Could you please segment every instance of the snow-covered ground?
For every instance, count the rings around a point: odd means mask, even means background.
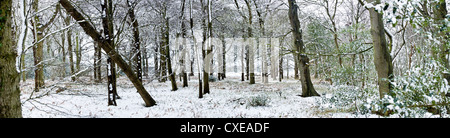
[[[107,106],[107,89],[106,84],[89,84],[55,81],[47,80],[46,84],[47,88],[33,94],[30,99],[34,84],[32,79],[21,83],[21,96],[23,117],[30,118],[77,118],[81,117],[92,118],[282,118],[327,117],[355,117],[355,115],[348,113],[340,113],[320,112],[316,100],[320,100],[320,97],[303,98],[298,96],[301,92],[301,87],[299,82],[295,80],[284,80],[281,82],[269,79],[269,84],[264,84],[259,81],[257,76],[257,84],[249,85],[247,80],[246,82],[240,82],[240,74],[228,74],[228,78],[224,80],[210,83],[211,93],[206,95],[201,99],[198,98],[198,81],[197,77],[191,77],[188,88],[182,88],[178,81],[179,91],[171,91],[170,80],[165,83],[153,82],[145,82],[145,87],[152,97],[157,101],[157,105],[152,107],[144,107],[144,102],[128,79],[124,77],[118,78],[118,93],[121,98],[117,100],[117,106]],[[250,106],[249,101],[257,96],[266,96],[269,101],[266,106]],[[316,83],[315,88],[321,94],[327,94],[330,86],[320,83]]]

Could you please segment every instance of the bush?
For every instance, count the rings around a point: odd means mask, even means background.
[[[321,100],[318,100],[320,106],[318,107],[323,111],[328,111],[330,110],[344,112],[353,112],[358,113],[361,107],[366,99],[373,99],[373,97],[376,97],[376,91],[372,88],[361,89],[357,87],[351,86],[340,85],[335,87],[332,94],[326,95],[321,97]]]
[[[383,99],[375,100],[368,100],[363,107],[365,113],[372,112],[384,115],[397,114],[403,117],[425,117],[431,114],[438,115],[441,117],[448,117],[448,99],[445,95],[448,91],[449,87],[447,81],[442,74],[445,70],[445,68],[434,61],[429,62],[422,67],[418,67],[413,69],[406,74],[402,76],[395,77],[391,82],[393,88],[389,95],[385,95]]]
[[[262,95],[258,95],[256,96],[250,97],[248,104],[250,106],[256,107],[257,106],[267,106],[267,105],[269,101],[270,100],[268,96]]]
[[[209,82],[216,82],[218,80],[217,77],[213,76],[214,75],[209,75],[209,80],[208,78]]]

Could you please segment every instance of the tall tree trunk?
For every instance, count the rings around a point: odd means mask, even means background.
[[[194,34],[194,28],[192,12],[192,0],[189,0],[189,4],[190,10],[189,9],[190,19],[190,29],[192,37],[194,43],[193,48],[195,53],[192,54],[193,57],[195,55],[197,58],[197,64],[198,74],[199,88],[199,98],[203,98],[202,83],[200,63],[200,60],[198,52],[198,47],[197,40]],[[193,64],[194,60],[192,60],[191,62],[191,66],[192,70],[191,71],[193,75]],[[202,5],[202,9],[203,7],[203,1],[201,1]],[[192,58],[194,59],[194,57]]]
[[[115,51],[115,47],[113,39],[114,33],[113,35],[114,30],[113,25],[113,13],[112,0],[104,0],[104,1],[101,6],[102,8],[102,16],[101,14],[102,19],[103,31],[105,38],[106,43],[110,46],[111,46],[112,50]],[[117,104],[115,100],[120,96],[117,95],[116,78],[115,62],[113,61],[111,56],[109,56],[107,60],[107,76],[108,84],[107,82],[108,92],[108,105],[112,105],[116,106]]]
[[[382,15],[376,11],[375,10],[374,8],[370,8],[369,11],[370,15],[371,29],[371,33],[373,41],[374,48],[374,61],[376,70],[378,75],[378,79],[379,89],[380,98],[382,98],[389,93],[392,87],[390,84],[389,80],[393,78],[393,70],[392,59],[389,52],[387,45],[384,27],[384,24],[382,20]],[[379,4],[381,0],[366,0],[369,2],[376,2],[373,4]]]
[[[162,82],[166,82],[167,80],[167,58],[170,58],[166,56],[166,52],[169,41],[165,36],[165,28],[167,27],[163,26],[165,27],[161,27],[161,41],[159,49],[160,61],[160,70],[159,68],[160,73],[160,77],[159,81]]]
[[[262,61],[262,68],[261,66],[262,72],[261,70],[262,81],[263,83],[267,83],[268,81],[268,73],[267,56],[268,55],[267,52],[268,48],[267,45],[268,41],[265,41],[261,42],[261,39],[259,39],[259,41],[260,45],[259,45],[258,45],[257,49],[261,49],[262,58],[261,63]],[[257,0],[254,0],[255,9],[256,13],[257,13],[259,26],[261,34],[260,38],[262,37],[265,37],[265,34],[264,21],[261,9],[257,3]],[[270,54],[269,52],[269,56],[270,58]],[[260,47],[258,46],[262,46]]]
[[[161,44],[158,40],[158,35],[155,35],[154,41],[155,39],[154,55],[154,65],[155,63],[154,70],[154,76],[160,83],[161,81],[161,74],[160,67],[159,62],[160,64],[160,57],[159,59],[160,55],[159,50],[161,46],[159,45]]]
[[[167,8],[165,3],[164,5],[163,16],[162,16],[164,19],[164,25],[162,28],[162,42],[161,53],[165,56],[161,56],[161,60],[164,60],[165,63],[161,63],[161,67],[167,67],[167,71],[169,76],[169,80],[171,81],[172,89],[172,91],[176,91],[178,89],[176,84],[175,73],[173,73],[172,69],[170,53],[169,36],[170,36],[169,19],[167,16]],[[165,70],[162,70],[164,74],[163,76],[165,76]]]
[[[181,73],[183,80],[183,86],[181,87],[188,87],[188,81],[187,77],[186,68],[185,62],[188,62],[184,59],[186,59],[186,55],[187,47],[188,47],[186,44],[186,38],[187,30],[185,20],[184,22],[185,16],[184,17],[185,10],[185,6],[186,0],[182,0],[181,10],[181,14],[180,18],[181,22],[181,29],[182,45],[181,56],[180,60],[181,66]]]
[[[173,72],[172,67],[170,53],[170,47],[168,42],[166,48],[167,65],[168,72],[170,81],[171,81],[172,89],[172,91],[174,91],[178,90],[175,77],[175,73]],[[168,35],[169,31],[167,31],[167,37]],[[168,40],[169,39],[168,36],[166,39]],[[168,22],[167,20],[167,24],[168,26]]]
[[[48,27],[55,19],[60,7],[59,5],[56,5],[56,8],[51,19],[46,23],[44,25],[40,19],[40,15],[35,15],[33,20],[32,21],[33,28],[32,30],[35,40],[34,38],[34,43],[38,43],[34,46],[33,47],[34,65],[36,69],[35,70],[35,91],[39,91],[39,89],[45,85],[44,82],[44,77],[43,48],[43,44],[44,33],[43,35],[44,30],[48,28]],[[35,0],[32,5],[33,10],[37,13],[39,11],[38,6],[39,1]]]
[[[22,111],[20,99],[20,93],[19,82],[20,80],[19,75],[16,69],[16,58],[17,56],[16,47],[13,43],[12,25],[12,8],[12,0],[2,0],[0,3],[0,20],[0,37],[0,118],[22,118]]]
[[[254,46],[253,41],[250,41],[247,51],[247,69],[246,67],[247,75],[247,80],[248,78],[250,82],[248,83],[253,84],[255,84],[254,64]],[[251,4],[249,0],[244,0],[246,4],[248,11],[248,21],[249,25],[247,29],[248,31],[248,37],[249,39],[253,39],[253,35],[252,26],[253,17],[252,13]]]
[[[141,81],[139,81],[139,80],[133,72],[131,68],[123,59],[113,48],[109,43],[106,43],[106,39],[102,37],[100,33],[96,31],[96,29],[88,22],[86,22],[86,20],[81,13],[76,10],[71,4],[68,0],[60,0],[59,2],[74,19],[76,20],[86,33],[88,35],[95,41],[99,43],[101,48],[111,57],[122,70],[130,80],[133,84],[142,98],[143,98],[146,107],[150,107],[151,106],[156,105],[156,101],[152,98],[143,86]]]
[[[76,72],[78,72],[78,74],[81,70],[81,59],[82,57],[81,52],[82,52],[80,44],[80,39],[79,32],[77,32],[75,38],[75,42],[76,40],[75,44],[76,44],[75,50],[76,60],[77,58],[76,63]]]
[[[97,78],[97,65],[98,67],[97,62],[97,52],[98,46],[97,46],[98,44],[94,42],[94,63],[93,61],[94,72],[93,76],[95,84],[96,83],[98,83]]]
[[[315,90],[313,86],[310,78],[309,63],[309,58],[304,54],[304,46],[302,38],[302,33],[300,29],[300,23],[298,17],[298,7],[296,4],[295,0],[289,0],[289,17],[291,26],[293,30],[292,31],[294,38],[294,46],[299,47],[299,51],[295,51],[298,53],[296,58],[298,58],[301,76],[302,94],[301,96],[304,97],[316,96],[320,96]]]
[[[132,50],[136,52],[136,55],[134,59],[132,60],[135,62],[136,66],[135,68],[137,76],[140,81],[142,81],[142,65],[141,60],[142,62],[141,54],[140,41],[139,34],[140,36],[139,30],[139,26],[137,18],[136,20],[135,11],[134,13],[135,8],[136,7],[132,6],[136,4],[131,5],[132,3],[128,0],[127,1],[127,5],[129,9],[128,10],[128,14],[132,23],[133,33],[133,37],[134,41],[133,42],[134,50]]]
[[[73,51],[72,34],[72,30],[69,29],[67,32],[68,49],[69,59],[70,73],[72,82],[73,81],[75,81],[75,71],[73,55]],[[70,24],[71,17],[69,16],[68,15],[65,19],[65,24],[68,25]]]
[[[209,72],[210,66],[209,68],[210,63],[209,56],[212,50],[211,51],[211,45],[209,37],[211,36],[211,35],[208,29],[209,29],[209,24],[210,8],[209,3],[210,5],[210,0],[207,0],[207,5],[204,4],[203,0],[200,0],[201,3],[203,15],[207,15],[208,16],[204,16],[202,20],[203,33],[202,44],[202,50],[203,66],[202,71],[203,69],[203,77],[202,81],[203,89],[203,93],[206,94],[210,93],[209,86]]]
[[[222,79],[226,78],[226,45],[225,36],[222,40],[222,66],[223,64],[222,71]]]

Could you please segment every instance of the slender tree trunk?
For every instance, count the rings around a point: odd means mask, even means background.
[[[27,8],[27,0],[23,0],[22,5],[23,12],[22,19],[23,22],[22,23],[23,29],[22,27],[23,32],[22,33],[19,37],[19,39],[22,39],[22,43],[17,45],[19,45],[22,47],[22,51],[25,51],[25,44],[28,32],[28,23],[26,19],[28,11]],[[20,69],[19,67],[20,78],[24,80],[22,81],[25,82],[26,80],[26,73],[28,73],[24,70],[23,70],[25,67],[25,54],[23,53],[19,53],[20,57]],[[65,55],[63,58],[64,61],[65,57]],[[64,50],[64,45],[63,48]],[[64,75],[65,77],[65,74]]]
[[[166,82],[167,80],[167,58],[168,58],[166,54],[167,47],[169,42],[170,41],[166,39],[165,34],[165,27],[161,27],[161,41],[159,50],[160,60],[160,78],[160,82]]]
[[[98,43],[94,43],[94,61],[93,65],[94,69],[94,72],[93,76],[95,84],[96,83],[98,83],[97,78],[97,65],[98,67],[97,62],[97,53],[98,45],[97,47]]]
[[[95,41],[99,43],[101,48],[110,56],[112,60],[116,61],[116,63],[122,70],[130,80],[136,88],[138,92],[143,99],[146,107],[150,107],[151,106],[156,105],[156,101],[152,98],[143,86],[141,81],[139,81],[139,80],[133,72],[131,68],[123,59],[113,48],[112,46],[107,43],[106,42],[105,38],[102,37],[100,33],[96,31],[96,30],[90,23],[86,22],[86,20],[82,15],[82,14],[75,9],[68,0],[60,0],[59,2],[66,10],[80,25],[86,33],[88,35]]]
[[[57,5],[54,13],[50,20],[46,23],[44,25],[40,19],[40,15],[35,15],[33,20],[32,18],[32,22],[33,28],[32,30],[34,35],[34,42],[37,43],[35,46],[33,46],[34,65],[36,69],[35,70],[35,91],[39,91],[39,89],[45,85],[44,82],[44,77],[43,48],[43,44],[44,44],[42,40],[44,37],[44,33],[43,35],[44,30],[48,28],[48,27],[55,19],[60,7],[61,6]],[[39,11],[38,6],[39,1],[35,0],[32,5],[33,10],[37,13]]]
[[[320,96],[315,90],[313,86],[310,78],[309,63],[309,58],[304,54],[304,46],[302,38],[302,33],[300,29],[300,23],[298,19],[298,7],[296,4],[295,0],[289,0],[289,17],[291,26],[293,30],[292,31],[294,38],[294,43],[296,47],[300,47],[296,58],[298,58],[301,76],[302,94],[301,96],[304,97],[316,96]]]
[[[102,78],[101,75],[101,68],[102,64],[101,55],[101,47],[98,45],[101,45],[97,42],[95,42],[95,56],[94,58],[96,59],[94,65],[95,65],[94,68],[95,72],[94,70],[95,75],[96,73],[95,78],[95,82],[97,83],[101,83]]]
[[[158,35],[155,35],[155,36],[154,40],[155,38],[154,56],[154,65],[155,63],[154,72],[154,76],[160,83],[161,81],[161,74],[160,67],[159,62],[160,64],[160,58],[159,58],[160,56],[159,51],[161,50],[159,50],[161,46],[159,45],[161,44],[158,40]]]
[[[72,34],[72,30],[69,29],[67,32],[68,49],[69,59],[70,73],[71,77],[71,81],[75,81],[75,69],[74,64],[73,51]],[[65,20],[66,25],[70,24],[71,17],[69,16],[67,16]]]
[[[253,41],[250,41],[247,53],[247,74],[250,76],[247,76],[247,80],[248,78],[250,82],[248,83],[253,84],[255,84],[254,64],[254,48]],[[244,0],[246,4],[248,11],[248,21],[249,25],[247,29],[248,31],[248,37],[249,39],[253,39],[252,23],[253,19],[251,4],[249,3],[252,2],[248,0]]]
[[[223,37],[222,40],[222,73],[221,75],[222,79],[226,78],[226,44],[225,37]]]
[[[299,79],[299,74],[298,69],[299,71],[299,64],[298,66],[299,61],[297,60],[300,59],[296,56],[299,55],[297,53],[293,53],[293,57],[295,58],[294,61],[295,61],[294,64],[294,79]],[[298,49],[295,50],[298,51]]]
[[[186,0],[182,0],[181,10],[181,14],[180,18],[181,22],[181,36],[183,40],[182,41],[182,49],[180,61],[181,65],[181,75],[183,79],[182,78],[183,86],[181,87],[188,87],[188,81],[187,76],[185,63],[186,61],[186,53],[188,45],[187,47],[186,43],[186,38],[187,30],[185,20],[184,22],[185,16],[184,17],[185,10],[185,6]]]
[[[393,78],[393,70],[392,59],[389,52],[387,45],[385,34],[384,25],[381,14],[377,12],[374,8],[370,8],[369,11],[370,15],[371,29],[371,33],[373,41],[374,48],[374,61],[376,70],[378,75],[378,79],[380,98],[381,98],[385,97],[383,96],[389,94],[392,87],[389,81],[389,80]],[[376,2],[373,4],[379,4],[381,0],[366,0],[369,2]]]
[[[167,67],[167,71],[169,76],[169,80],[171,81],[172,89],[172,91],[176,91],[178,89],[176,83],[175,75],[172,70],[171,60],[170,53],[169,37],[170,33],[169,28],[169,18],[166,18],[167,13],[166,12],[167,8],[165,6],[163,15],[165,22],[164,28],[163,26],[162,29],[162,36],[163,42],[161,52],[164,56],[161,57],[161,60],[165,60],[165,64],[163,64],[162,62],[161,67]],[[163,69],[162,71],[165,73],[165,72]],[[168,5],[163,5],[166,6]],[[163,76],[165,76],[164,74]]]
[[[197,62],[198,76],[199,85],[198,90],[199,98],[203,98],[202,83],[200,63],[200,57],[199,59],[198,49],[197,40],[194,34],[194,28],[193,30],[194,25],[192,13],[192,0],[189,0],[190,10],[189,9],[190,19],[190,27],[192,38],[194,43],[193,48],[195,52],[195,53],[191,54],[194,56],[194,54],[197,58]],[[201,1],[202,7],[203,9],[203,1]],[[194,60],[192,60],[191,63],[192,66],[194,61]],[[193,70],[191,70],[191,71],[193,75]],[[193,68],[193,66],[190,67]]]
[[[22,118],[22,111],[20,99],[20,93],[19,82],[20,80],[19,75],[16,69],[16,58],[17,56],[16,47],[13,43],[13,39],[12,28],[11,29],[12,23],[12,0],[4,0],[0,2],[0,18],[1,16],[0,23],[0,40],[0,118]]]
[[[141,60],[142,62],[141,54],[140,41],[139,34],[140,36],[139,30],[139,26],[138,21],[136,18],[134,10],[136,9],[130,4],[133,4],[129,1],[131,0],[127,0],[128,12],[129,17],[132,23],[133,33],[133,37],[134,41],[133,42],[134,50],[132,50],[136,52],[136,55],[134,59],[132,60],[135,62],[136,66],[135,68],[138,79],[142,82],[142,65]]]
[[[76,45],[75,50],[76,60],[77,58],[76,65],[76,72],[80,72],[81,70],[81,59],[82,57],[81,52],[82,52],[80,44],[80,39],[79,34],[77,31],[75,38],[76,43],[75,43]]]
[[[114,32],[113,24],[113,20],[112,15],[113,17],[112,1],[110,0],[104,0],[103,4],[101,5],[102,7],[102,17],[103,31],[105,38],[106,43],[110,46],[111,46],[112,50],[115,51],[115,47],[113,39],[113,30]],[[109,56],[107,60],[107,77],[108,81],[107,85],[108,89],[108,105],[112,105],[117,106],[116,99],[120,97],[117,94],[116,81],[116,77],[115,62],[113,61],[111,56]]]
[[[211,34],[208,27],[210,22],[210,0],[207,0],[207,4],[205,5],[203,1],[204,0],[200,0],[201,3],[203,15],[208,15],[203,17],[202,22],[203,31],[202,48],[203,68],[202,67],[203,73],[203,77],[202,81],[203,89],[203,94],[208,94],[210,93],[209,86],[209,72],[210,66],[209,68],[210,63],[209,56],[212,51],[211,48],[210,38]]]

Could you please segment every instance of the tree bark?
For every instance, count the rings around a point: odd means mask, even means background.
[[[187,76],[185,63],[186,61],[186,51],[188,46],[186,44],[186,38],[187,30],[185,20],[184,22],[185,16],[184,17],[185,10],[185,6],[186,0],[182,0],[181,10],[181,14],[180,18],[181,22],[181,30],[182,46],[180,62],[181,64],[181,72],[183,83],[182,87],[188,87],[188,81]]]
[[[94,71],[95,69],[94,73],[97,74],[93,76],[95,76],[95,81],[96,83],[100,83],[102,79],[101,74],[101,68],[102,64],[101,55],[101,47],[98,45],[101,45],[97,42],[95,42],[95,49],[94,47],[95,51],[95,56],[94,58],[96,59],[94,65]]]
[[[20,80],[19,75],[16,69],[16,60],[17,54],[15,45],[13,45],[12,23],[12,14],[11,10],[12,6],[12,0],[4,0],[0,2],[0,33],[0,51],[0,118],[22,118],[22,111],[20,99],[20,93],[19,82]]]
[[[296,4],[295,0],[289,0],[289,17],[291,26],[293,30],[292,30],[294,38],[294,45],[299,48],[299,49],[294,57],[298,59],[301,75],[302,95],[300,96],[305,97],[316,96],[320,96],[315,90],[312,83],[310,78],[309,63],[309,58],[304,54],[304,46],[302,38],[302,33],[300,29],[300,23],[298,17],[298,7]]]
[[[114,34],[113,35],[114,30],[113,26],[113,22],[112,15],[113,17],[112,6],[112,0],[104,0],[103,4],[101,5],[102,9],[102,16],[101,14],[102,19],[103,31],[105,38],[106,43],[111,46],[112,50],[115,51],[115,46],[113,42],[113,38]],[[107,80],[108,80],[107,84],[108,90],[108,105],[112,105],[117,106],[116,99],[118,97],[117,92],[116,81],[116,77],[115,62],[111,59],[110,55],[107,60]]]
[[[247,75],[247,79],[249,79],[249,83],[251,84],[255,84],[254,64],[254,48],[253,41],[250,41],[247,52],[247,69],[246,67]],[[250,1],[248,0],[244,0],[246,4],[248,11],[248,21],[249,25],[247,29],[248,31],[248,37],[249,39],[253,39],[252,23],[253,19],[252,11]]]
[[[81,59],[82,57],[81,52],[82,52],[80,44],[80,37],[78,32],[77,31],[75,38],[75,47],[76,63],[76,72],[80,72],[81,70]]]
[[[166,54],[167,47],[169,42],[168,37],[165,37],[166,27],[164,26],[165,27],[161,27],[161,41],[159,49],[160,61],[160,77],[159,81],[162,82],[166,82],[167,80],[167,58],[169,58]]]
[[[92,39],[100,44],[99,46],[111,57],[122,70],[130,80],[136,88],[138,92],[143,99],[146,107],[150,107],[151,106],[156,105],[156,101],[152,98],[143,86],[142,84],[133,72],[131,68],[123,59],[113,48],[112,46],[107,43],[106,44],[106,39],[101,36],[99,32],[97,32],[95,28],[88,22],[86,20],[82,15],[82,14],[75,9],[68,0],[60,0],[59,2],[65,9],[79,24],[83,29],[87,35],[89,35]]]
[[[390,84],[389,80],[393,78],[393,68],[392,59],[389,52],[387,45],[384,27],[384,24],[382,20],[382,15],[376,11],[375,10],[374,8],[370,8],[369,11],[370,14],[371,30],[372,39],[374,47],[374,61],[376,70],[378,75],[378,79],[379,89],[380,98],[382,98],[389,93],[392,87]],[[366,0],[369,2],[376,2],[373,4],[379,4],[381,0]]]
[[[134,41],[133,42],[134,50],[136,53],[136,55],[134,59],[132,60],[134,61],[136,65],[135,68],[137,76],[140,81],[142,81],[142,61],[140,45],[140,41],[139,34],[140,36],[139,29],[139,24],[137,19],[136,18],[134,10],[135,10],[134,6],[130,5],[133,4],[128,0],[127,1],[127,5],[129,9],[128,10],[128,14],[132,23],[133,33],[133,37]]]
[[[43,48],[43,44],[44,44],[42,40],[44,37],[44,33],[43,35],[44,30],[48,28],[48,27],[55,19],[58,13],[60,6],[56,4],[56,9],[51,18],[47,23],[43,24],[40,20],[40,15],[36,15],[32,21],[33,28],[32,30],[35,40],[34,38],[34,43],[37,43],[33,48],[34,65],[36,69],[35,70],[35,91],[39,91],[39,89],[45,85],[44,81],[44,77]],[[35,0],[32,5],[33,11],[38,12],[39,11],[38,6],[38,0]]]
[[[75,81],[75,70],[73,56],[73,51],[72,34],[72,30],[69,29],[67,32],[68,49],[69,59],[70,73],[71,77],[71,81]],[[71,17],[69,16],[68,15],[65,19],[65,24],[68,25],[70,24],[70,21]]]

